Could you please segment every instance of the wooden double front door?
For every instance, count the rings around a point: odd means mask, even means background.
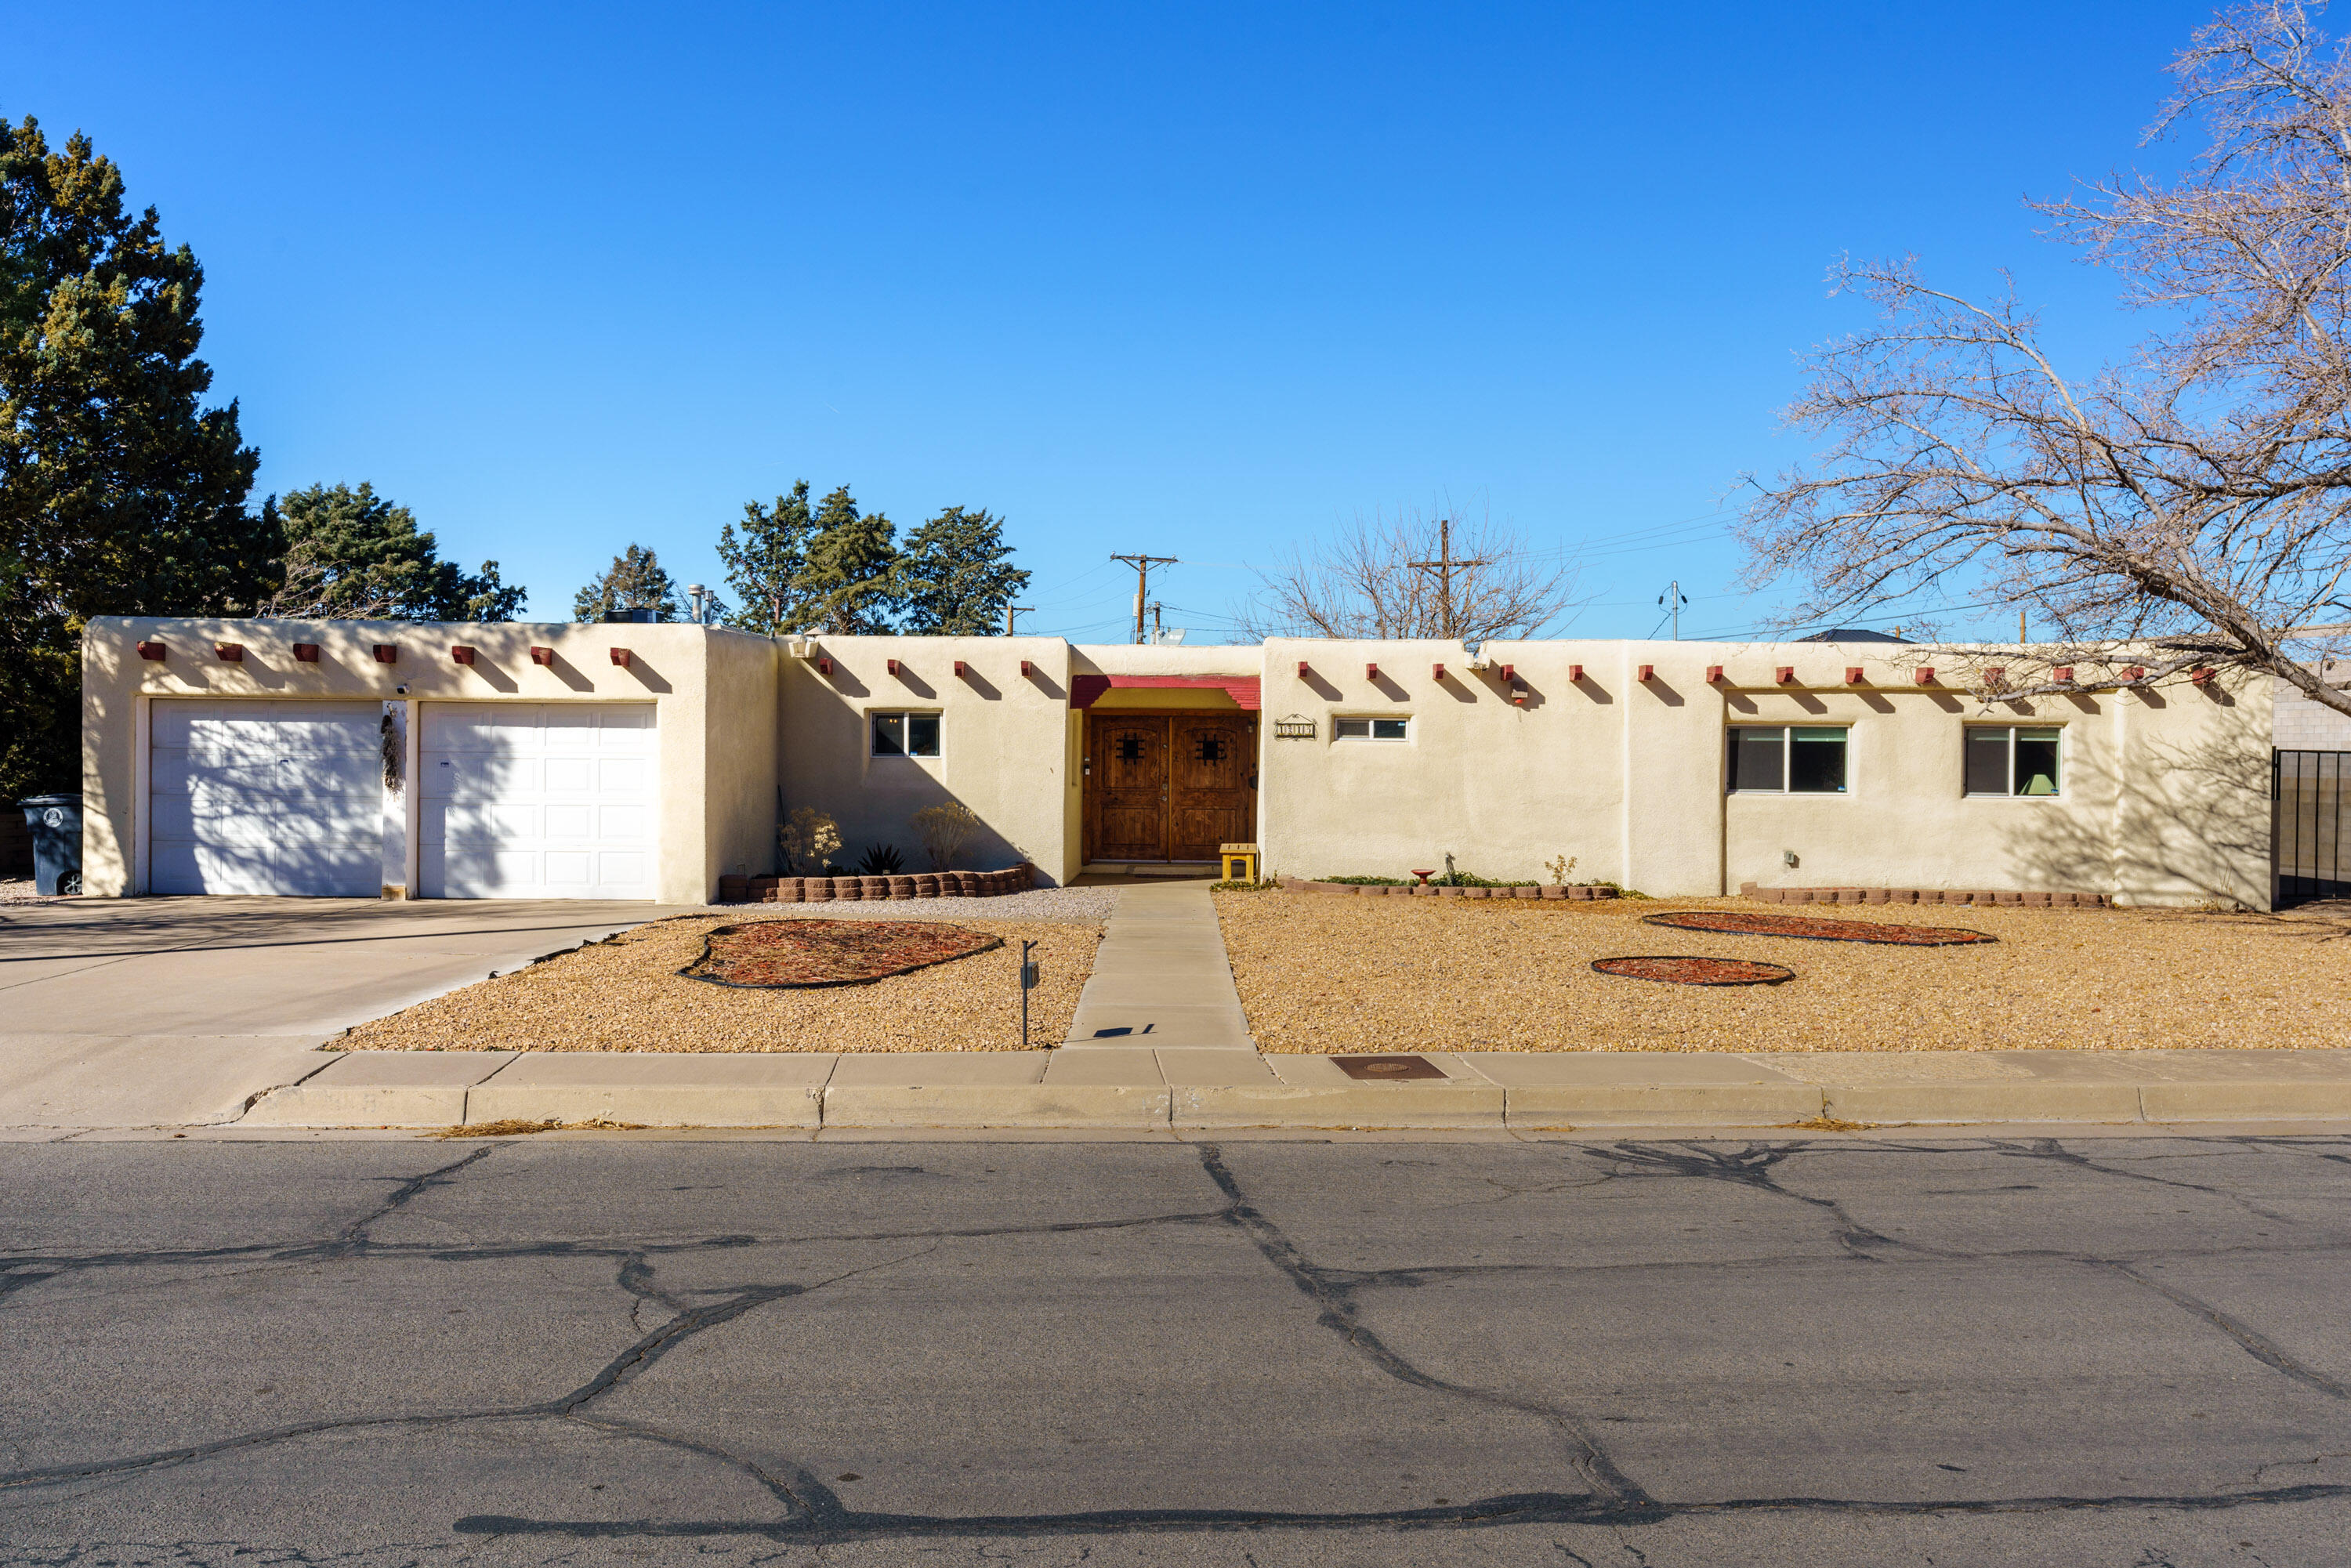
[[[1252,840],[1256,822],[1257,722],[1249,713],[1088,714],[1088,769],[1085,781],[1086,859],[1104,861],[1214,861],[1222,843]]]

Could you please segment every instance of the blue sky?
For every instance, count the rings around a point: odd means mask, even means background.
[[[1447,505],[1489,515],[1583,561],[1576,636],[1648,636],[1669,578],[1690,596],[1684,635],[1739,633],[1770,615],[1774,596],[1743,596],[1719,506],[1737,476],[1801,456],[1776,417],[1797,386],[1796,350],[1865,320],[1821,283],[1835,255],[1917,253],[1938,282],[1986,290],[2007,265],[2083,366],[2128,341],[2110,284],[2035,235],[2020,200],[2114,168],[2177,159],[2136,144],[2167,89],[2161,68],[2210,7],[2166,0],[1656,5],[1332,5],[0,6],[0,112],[89,134],[207,267],[207,356],[262,455],[265,489],[364,479],[412,507],[456,559],[497,559],[545,619],[629,541],[652,545],[681,580],[723,581],[712,544],[747,498],[841,483],[907,528],[951,503],[997,510],[1035,578],[1023,629],[1119,641],[1134,588],[1112,550],[1181,557],[1155,587],[1196,640],[1213,640],[1265,562],[1361,513]]]

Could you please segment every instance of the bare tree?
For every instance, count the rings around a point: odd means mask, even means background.
[[[1359,517],[1334,536],[1259,574],[1264,588],[1239,622],[1244,634],[1255,638],[1289,635],[1376,640],[1480,640],[1533,636],[1560,619],[1573,603],[1576,570],[1562,558],[1533,555],[1518,534],[1486,518],[1468,523],[1450,513]]]
[[[2351,72],[2342,47],[2328,46],[2298,3],[2242,5],[2197,34],[2171,67],[2180,88],[2147,138],[2193,127],[2204,145],[2177,181],[2120,176],[2034,207],[2158,320],[2128,359],[2079,380],[2059,371],[2033,314],[2008,296],[1982,305],[1926,286],[1913,263],[1838,265],[1833,280],[1879,307],[1878,328],[1815,350],[1790,423],[1825,440],[1816,462],[1759,488],[1740,526],[1757,585],[1791,576],[1810,588],[1792,624],[1907,601],[2029,609],[2061,643],[2144,669],[2143,676],[2074,682],[2010,678],[2012,695],[2165,680],[2203,666],[2275,674],[2336,711],[2351,712],[2351,695],[2324,684],[2306,662],[2351,614]]]

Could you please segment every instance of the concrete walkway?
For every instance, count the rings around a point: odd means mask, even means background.
[[[1163,885],[1136,884],[1122,887],[1064,1045],[1092,1049],[1255,1050],[1229,967],[1217,918],[1205,882],[1188,881]]]

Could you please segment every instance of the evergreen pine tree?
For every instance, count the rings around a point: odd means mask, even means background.
[[[903,630],[916,634],[988,635],[1001,632],[1004,611],[1028,585],[1031,573],[1010,565],[1011,548],[1004,541],[1001,520],[983,509],[969,511],[960,506],[948,507],[908,536],[898,567],[897,598],[904,612]]]
[[[740,606],[731,616],[730,623],[741,629],[770,635],[795,629],[803,590],[800,581],[815,525],[809,502],[810,482],[799,479],[788,496],[777,497],[772,507],[747,501],[739,537],[733,523],[723,527],[717,553],[728,570],[728,580]]]
[[[13,128],[0,120],[0,798],[80,785],[79,632],[88,617],[105,614],[202,614],[250,611],[266,592],[282,543],[273,513],[246,508],[259,454],[241,442],[236,406],[202,407],[213,373],[200,358],[202,268],[187,247],[166,247],[156,212],[126,213],[121,172],[78,133],[55,151],[30,117]]]
[[[287,542],[282,585],[269,605],[275,613],[294,618],[509,621],[525,599],[525,590],[502,585],[495,561],[486,562],[480,575],[469,575],[437,555],[434,535],[419,530],[409,509],[376,496],[370,485],[316,485],[290,494],[276,503]]]
[[[890,632],[895,596],[895,569],[898,560],[893,525],[883,513],[862,513],[846,485],[822,497],[813,517],[815,530],[799,579],[803,598],[792,629],[812,629],[841,635]]]
[[[622,610],[653,610],[657,622],[670,622],[678,618],[679,607],[673,580],[658,562],[653,550],[632,542],[607,570],[577,592],[573,609],[575,622],[597,622],[608,612]]]

